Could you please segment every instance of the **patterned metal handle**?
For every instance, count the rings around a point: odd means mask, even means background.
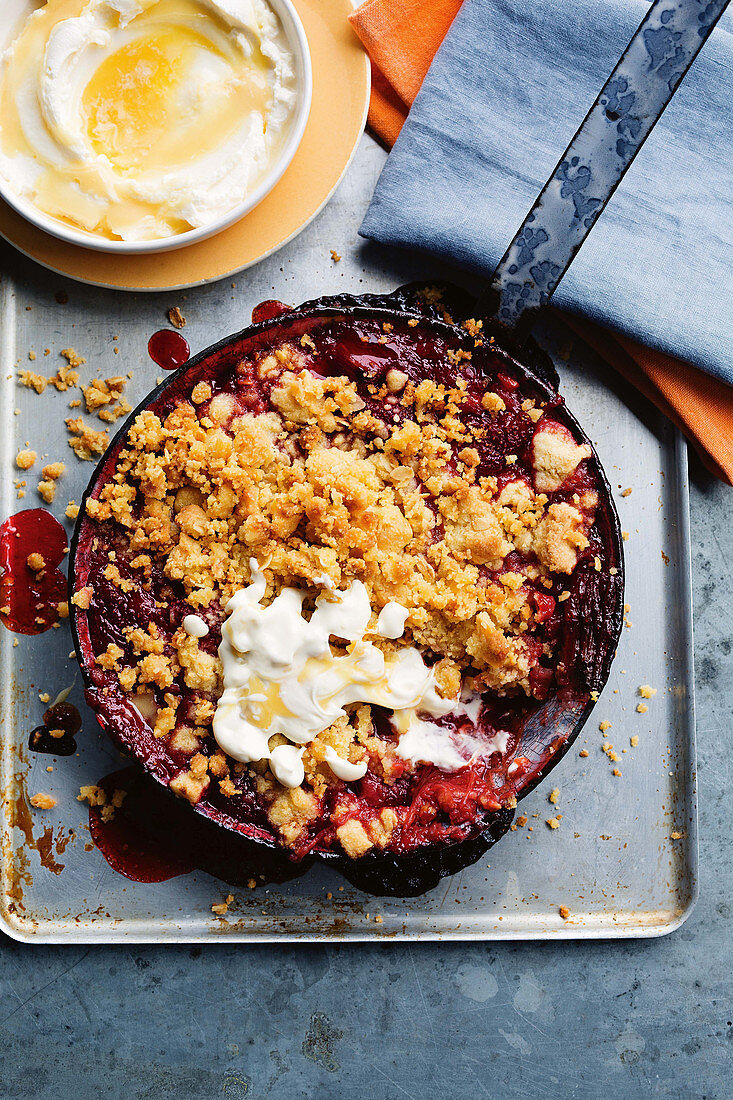
[[[522,316],[546,304],[585,239],[728,4],[728,0],[655,0],[649,11],[555,169],[496,270],[488,290],[477,302],[477,312],[497,318],[505,327],[514,328]]]

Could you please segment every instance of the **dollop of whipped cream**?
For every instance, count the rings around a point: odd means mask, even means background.
[[[344,707],[356,702],[376,704],[393,712],[395,725],[410,742],[405,758],[430,762],[430,746],[421,752],[412,743],[422,727],[419,713],[436,719],[453,711],[459,701],[439,696],[434,674],[415,647],[407,646],[387,655],[366,637],[372,612],[367,592],[361,581],[354,581],[347,589],[318,596],[309,620],[302,614],[305,591],[285,587],[268,606],[263,606],[267,582],[255,559],[250,560],[252,583],[229,599],[219,652],[223,668],[223,689],[213,720],[213,734],[222,751],[242,762],[268,760],[275,777],[286,786],[299,786],[303,779],[302,749],[346,713]],[[391,602],[379,616],[376,633],[384,637],[396,638],[403,633],[408,610]],[[367,762],[351,763],[329,748],[324,756],[335,776],[348,782],[363,777]],[[431,735],[441,743],[442,758],[449,759],[443,741],[450,739],[448,729]],[[454,749],[450,766],[464,767],[468,760]],[[330,639],[348,643],[345,653],[334,652]],[[269,741],[277,733],[288,741],[270,750]]]
[[[212,223],[233,210],[253,192],[283,145],[296,104],[295,59],[277,17],[265,0],[50,0],[31,15],[0,66],[0,174],[9,192],[32,203],[43,212],[90,233],[110,239],[136,241],[167,238]]]

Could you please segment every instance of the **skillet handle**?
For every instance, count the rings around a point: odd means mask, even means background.
[[[502,328],[515,329],[521,318],[523,331],[530,325],[535,311],[547,303],[585,239],[728,4],[728,0],[655,0],[535,203],[495,271],[489,286],[476,303],[477,315],[496,318]]]

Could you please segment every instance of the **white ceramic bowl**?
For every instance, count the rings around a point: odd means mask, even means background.
[[[297,104],[287,139],[277,158],[256,189],[240,204],[221,217],[204,226],[170,237],[143,241],[117,241],[73,228],[41,211],[26,199],[13,193],[9,186],[0,178],[0,197],[18,213],[38,228],[62,241],[96,251],[118,254],[143,254],[167,252],[207,239],[237,222],[257,205],[276,185],[293,159],[305,131],[312,99],[312,69],[309,47],[304,28],[291,0],[267,0],[280,21],[295,58],[297,81]],[[10,0],[9,26],[15,26],[17,34],[20,24],[17,19],[14,24],[12,16],[17,14],[21,19],[41,5],[35,0]],[[9,45],[15,38],[14,32],[0,47]]]

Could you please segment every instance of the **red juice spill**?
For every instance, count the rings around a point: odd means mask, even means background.
[[[291,311],[291,307],[279,300],[272,299],[263,301],[254,307],[252,311],[252,322],[256,324],[265,321],[271,320],[286,313]]]
[[[158,331],[151,336],[148,343],[148,352],[152,360],[165,370],[173,370],[179,368],[187,362],[190,356],[190,348],[188,343],[182,335],[174,331],[165,329]]]
[[[48,708],[44,714],[42,724],[31,731],[28,744],[32,751],[59,756],[72,756],[77,748],[75,736],[81,729],[82,721],[80,713],[74,705],[67,702],[60,702]]]
[[[303,874],[308,866],[308,860],[300,865],[293,863],[280,853],[252,848],[242,837],[226,832],[219,826],[192,812],[191,807],[158,786],[136,766],[114,772],[98,782],[110,801],[116,789],[126,791],[125,798],[110,821],[102,821],[102,807],[89,806],[89,826],[94,843],[112,869],[133,881],[153,883],[184,875],[198,868],[232,885],[245,885],[253,879],[259,882],[283,882]]]
[[[29,509],[18,513],[6,520],[0,527],[0,618],[5,626],[14,632],[31,635],[43,632],[59,620],[58,603],[67,599],[67,579],[57,568],[63,559],[67,545],[67,537],[63,526],[45,509]],[[28,557],[36,552],[42,556],[44,564],[42,569],[33,571],[28,564]]]
[[[116,810],[113,818],[105,822],[102,818],[102,807],[89,805],[89,828],[95,845],[113,869],[133,881],[148,883],[160,882],[189,873],[196,866],[181,851],[173,835],[153,839],[144,826],[146,818],[156,816],[147,798],[148,790],[140,784],[137,768],[125,768],[103,778],[98,784],[106,793],[110,801],[115,790],[124,790],[129,804]],[[153,821],[147,821],[148,828]]]

